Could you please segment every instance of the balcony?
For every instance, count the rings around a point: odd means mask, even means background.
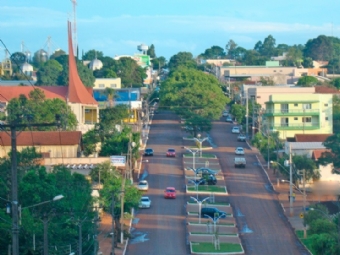
[[[281,109],[283,110],[277,109],[266,109],[264,116],[268,117],[281,116],[319,116],[320,114],[319,109],[304,109],[306,110],[300,109],[296,110],[288,109]]]
[[[320,123],[318,122],[314,122],[310,123],[308,122],[306,123],[297,123],[291,124],[287,123],[274,123],[274,126],[271,126],[271,129],[274,130],[280,131],[281,130],[315,130],[320,129]]]

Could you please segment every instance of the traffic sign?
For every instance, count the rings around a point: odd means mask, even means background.
[[[300,218],[303,219],[304,217],[304,213],[301,212],[300,214]]]

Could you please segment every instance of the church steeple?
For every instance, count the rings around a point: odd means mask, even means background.
[[[82,82],[78,74],[73,48],[71,30],[71,24],[68,20],[68,40],[69,62],[69,76],[68,97],[68,102],[70,103],[91,104],[98,105],[98,103],[88,91]]]

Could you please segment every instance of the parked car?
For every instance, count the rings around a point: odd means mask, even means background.
[[[235,150],[235,154],[238,155],[244,155],[244,149],[241,147],[237,147]]]
[[[164,191],[164,198],[176,198],[176,191],[174,187],[167,187]]]
[[[169,148],[167,151],[166,156],[169,157],[175,157],[176,155],[175,149]]]
[[[231,123],[233,123],[233,121],[231,117],[229,116],[228,115],[225,121]]]
[[[147,191],[149,187],[148,182],[146,180],[143,180],[139,181],[139,182],[137,186],[138,190],[140,190]]]
[[[225,112],[224,110],[222,116],[224,117],[228,116],[229,112],[228,114],[228,111],[225,110]]]
[[[199,179],[195,180],[191,180],[192,183],[200,185],[215,185],[217,184],[217,180],[215,176],[212,174],[208,175],[207,175]]]
[[[144,152],[144,156],[153,156],[154,151],[153,150],[152,148],[146,148]]]
[[[239,134],[240,132],[240,128],[237,126],[235,126],[233,127],[231,132],[235,134]]]
[[[208,168],[198,168],[200,169],[196,169],[196,174],[201,174],[202,176],[207,175],[212,175],[210,174],[215,175],[216,175],[216,171],[212,170]]]
[[[150,208],[151,206],[151,202],[150,198],[146,196],[142,196],[139,202],[139,208]]]
[[[211,218],[215,218],[219,217],[224,218],[226,217],[226,212],[221,211],[216,208],[212,207],[203,207],[201,210],[201,217],[208,218],[209,215]]]
[[[238,141],[242,141],[242,142],[246,141],[246,136],[243,134],[239,134],[237,138]]]

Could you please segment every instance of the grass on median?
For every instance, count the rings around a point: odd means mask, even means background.
[[[208,158],[215,159],[217,158],[216,155],[207,153],[202,153],[202,156],[200,157],[197,156],[197,157],[194,158]],[[183,157],[188,158],[193,158],[193,157],[192,153],[185,153],[184,152]]]
[[[190,232],[190,234],[197,235],[214,235],[214,233],[202,232]],[[234,234],[228,233],[230,234],[226,233],[218,233],[219,236],[238,236],[238,234]]]
[[[226,190],[225,186],[221,186],[205,185],[202,185],[198,186],[198,192],[210,192],[225,193],[226,191]],[[195,192],[196,191],[196,187],[195,186],[191,186],[186,189],[189,191]]]
[[[311,246],[312,242],[313,241],[309,238],[308,237],[310,236],[308,229],[307,232],[307,238],[304,238],[304,231],[302,230],[297,230],[296,232],[297,236],[300,240],[309,250],[312,254],[316,254],[313,250]]]
[[[219,225],[226,226],[231,226],[232,227],[236,225],[232,223],[222,223],[220,222],[216,225],[219,226]],[[203,222],[202,220],[200,224],[197,220],[197,222],[188,222],[191,224],[197,224],[206,225],[207,223],[208,222]]]
[[[210,243],[191,243],[192,245],[192,251],[198,253],[205,253],[203,252],[210,253],[223,253],[242,252],[243,250],[241,244],[224,243],[220,243],[220,249],[218,250],[216,250],[214,244]]]
[[[226,206],[230,206],[230,203],[222,202],[213,202],[215,203],[207,202],[206,201],[202,204],[209,205],[217,205]],[[190,204],[197,204],[197,202],[190,200],[187,202]]]

